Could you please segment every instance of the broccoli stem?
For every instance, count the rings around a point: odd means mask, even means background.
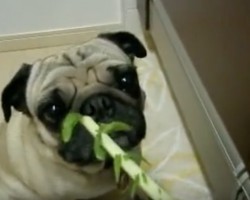
[[[107,135],[109,134],[101,134],[102,147],[106,150],[109,155],[114,159],[118,156],[122,157],[121,158],[121,167],[130,177],[133,181],[137,181],[138,186],[151,198],[154,200],[171,200],[170,196],[159,186],[144,172],[143,171],[134,161],[129,158],[128,157],[126,153]],[[83,116],[81,119],[81,123],[85,126],[92,135],[95,138],[98,134],[99,127],[92,118],[87,116]]]

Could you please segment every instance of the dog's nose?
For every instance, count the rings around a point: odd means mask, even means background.
[[[81,113],[82,114],[90,116],[96,120],[99,121],[104,121],[113,117],[114,116],[115,108],[115,104],[113,100],[109,96],[100,94],[101,95],[95,95],[91,97],[84,102],[80,111]]]

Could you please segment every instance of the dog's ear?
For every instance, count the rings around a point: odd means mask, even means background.
[[[23,64],[21,67],[14,76],[4,89],[2,93],[2,108],[5,120],[7,123],[10,119],[11,115],[11,108],[12,106],[17,110],[26,114],[30,114],[29,113],[26,103],[26,99],[25,95],[27,82],[30,74],[31,69],[31,65],[27,64]]]
[[[147,54],[147,52],[145,48],[138,38],[133,35],[132,33],[126,32],[115,32],[113,33],[103,33],[98,35],[99,38],[107,39],[113,42],[121,48],[129,57],[134,58],[134,56],[141,58],[145,57]]]

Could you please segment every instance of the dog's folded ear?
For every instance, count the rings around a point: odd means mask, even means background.
[[[147,54],[147,52],[145,48],[138,38],[136,37],[131,33],[124,31],[120,31],[122,32],[107,33],[103,33],[98,35],[99,38],[107,39],[113,42],[121,48],[127,55],[133,59],[134,57],[135,56],[139,58],[142,58],[146,56]]]
[[[23,64],[21,67],[14,76],[4,89],[2,93],[2,108],[5,120],[7,123],[10,119],[11,115],[11,107],[13,107],[17,110],[26,114],[30,114],[29,113],[26,103],[26,99],[25,95],[27,82],[29,77],[32,65],[27,64]]]

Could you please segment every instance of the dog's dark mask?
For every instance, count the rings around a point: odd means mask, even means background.
[[[146,56],[146,50],[137,38],[133,35],[127,32],[117,32],[100,34],[93,42],[81,48],[61,54],[50,61],[45,59],[41,64],[41,68],[39,73],[46,74],[45,79],[57,70],[59,74],[65,72],[60,76],[51,78],[50,84],[33,95],[27,88],[33,88],[33,83],[29,81],[30,74],[35,70],[30,64],[24,64],[3,91],[2,96],[2,107],[6,123],[11,119],[11,107],[13,107],[18,111],[22,112],[44,127],[58,143],[57,145],[58,151],[62,158],[68,162],[75,163],[83,166],[92,163],[96,161],[93,154],[93,138],[80,123],[74,128],[72,140],[65,144],[60,141],[60,129],[62,121],[69,112],[76,112],[93,117],[98,122],[103,122],[122,121],[129,124],[134,128],[130,131],[113,133],[111,136],[121,147],[127,150],[136,147],[141,141],[145,137],[146,125],[143,113],[144,96],[139,84],[136,69],[133,63],[135,57],[142,58]],[[87,59],[94,58],[96,52],[103,56],[97,63],[95,59],[89,63],[86,71],[81,71],[85,66],[77,63],[84,63]],[[33,103],[28,104],[35,101],[29,101],[29,98],[38,99]],[[100,40],[108,43],[106,44],[100,43]],[[98,45],[102,45],[101,50]],[[79,76],[83,80],[78,80]],[[48,70],[44,73],[43,70]]]

